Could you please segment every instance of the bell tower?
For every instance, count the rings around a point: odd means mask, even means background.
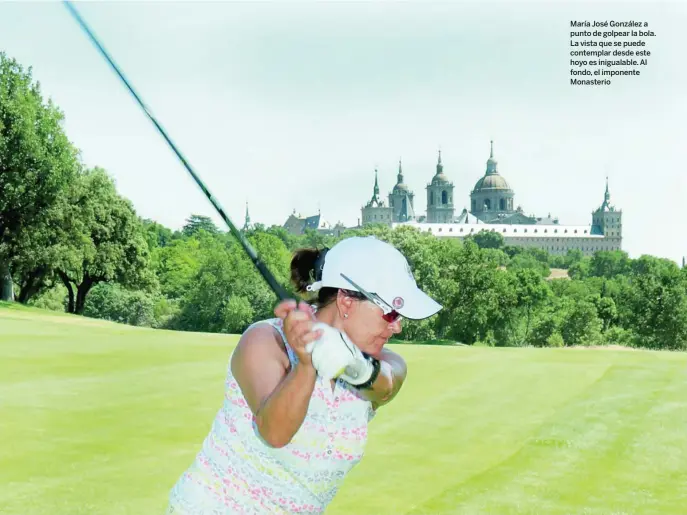
[[[375,224],[385,224],[390,225],[392,221],[392,210],[386,206],[380,196],[380,190],[378,182],[378,172],[375,168],[375,180],[372,197],[362,209],[362,225]]]
[[[611,198],[609,190],[608,177],[606,177],[606,186],[603,203],[592,214],[592,231],[598,233],[603,234],[606,240],[610,242],[610,250],[621,250],[622,238],[622,210],[617,210],[611,203]]]
[[[427,222],[432,223],[452,223],[455,210],[453,200],[453,195],[454,185],[448,179],[444,173],[441,157],[441,152],[439,149],[435,175],[426,187],[427,193]]]
[[[414,203],[414,194],[404,181],[404,177],[401,160],[399,159],[397,178],[397,182],[392,191],[388,196],[390,206],[392,213],[393,222],[406,222],[415,220]]]

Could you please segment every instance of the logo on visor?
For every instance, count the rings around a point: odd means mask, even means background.
[[[404,305],[404,299],[401,297],[397,297],[392,300],[392,305],[396,310],[401,309]]]

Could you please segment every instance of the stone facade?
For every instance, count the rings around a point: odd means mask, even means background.
[[[400,161],[396,184],[389,196],[389,207],[380,200],[377,170],[375,170],[375,183],[373,197],[362,209],[363,225],[382,223],[390,226],[409,225],[434,234],[438,237],[453,237],[460,238],[486,230],[501,233],[507,245],[542,248],[553,254],[565,255],[569,250],[578,249],[585,255],[590,255],[599,250],[618,250],[622,248],[622,212],[611,205],[607,179],[602,205],[592,212],[591,224],[582,226],[563,226],[557,218],[526,215],[521,206],[515,207],[515,192],[499,171],[492,141],[484,175],[478,180],[470,193],[470,210],[465,209],[456,215],[454,204],[454,185],[446,176],[439,151],[435,174],[426,186],[427,196],[426,216],[417,216],[413,204],[414,194],[405,182]]]
[[[403,174],[401,161],[399,159],[399,164],[397,178],[397,182],[388,197],[392,220],[395,223],[411,221],[415,219],[414,200],[414,194],[405,183]]]
[[[392,217],[392,209],[386,205],[380,196],[380,191],[378,183],[378,173],[375,169],[375,180],[372,197],[362,209],[362,225],[383,223],[386,224],[390,224],[394,221]]]
[[[516,214],[514,207],[514,192],[510,187],[507,182],[498,172],[498,163],[494,156],[492,140],[490,156],[488,160],[485,175],[478,180],[470,194],[471,206],[471,211],[476,217],[485,222],[490,223],[495,223],[500,222],[505,218]]]
[[[453,194],[454,186],[444,174],[441,159],[441,152],[439,152],[436,168],[436,172],[430,183],[426,186],[427,194],[427,212],[426,219],[427,223],[449,223],[453,221],[455,212],[453,201]]]
[[[321,219],[321,214],[304,217],[299,214],[294,210],[283,225],[283,228],[287,230],[290,234],[297,235],[303,235],[308,230],[312,230],[325,235],[340,236],[347,228],[340,222],[333,225]]]

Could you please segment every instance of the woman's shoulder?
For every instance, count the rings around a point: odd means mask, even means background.
[[[270,318],[257,321],[251,324],[242,334],[239,343],[246,342],[276,343],[283,347],[284,345],[283,321],[279,318]]]
[[[256,321],[251,324],[243,333],[244,336],[250,332],[262,331],[264,332],[270,328],[278,330],[280,333],[283,326],[283,320],[279,318],[275,317],[273,318],[268,318]]]
[[[260,360],[275,357],[288,360],[289,354],[283,333],[282,327],[282,320],[278,318],[259,320],[250,325],[242,334],[234,351],[234,355],[241,359],[256,359]]]

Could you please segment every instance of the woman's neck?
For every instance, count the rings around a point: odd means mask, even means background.
[[[323,309],[318,309],[315,314],[315,318],[320,322],[322,322],[330,326],[343,331],[343,327],[342,320],[337,316],[336,305],[333,306],[328,306]]]

